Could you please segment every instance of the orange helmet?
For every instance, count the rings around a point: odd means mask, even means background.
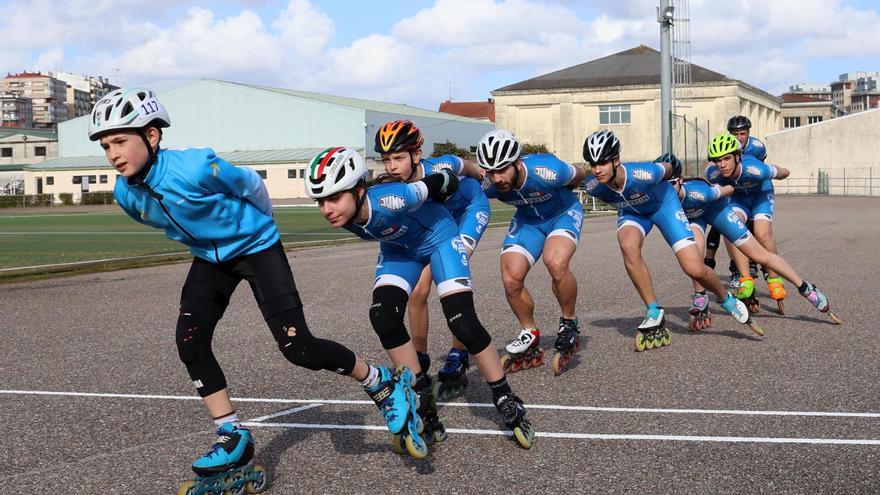
[[[412,121],[406,120],[396,120],[398,121],[388,122],[382,126],[376,134],[374,150],[381,154],[395,152],[405,150],[411,150],[420,148],[424,141],[421,131],[415,125]]]

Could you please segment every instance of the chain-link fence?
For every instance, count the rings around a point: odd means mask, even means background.
[[[706,155],[710,139],[709,130],[709,120],[701,121],[696,117],[689,117],[685,115],[672,114],[672,151],[681,161],[683,165],[683,175],[690,177],[701,176],[705,175]]]

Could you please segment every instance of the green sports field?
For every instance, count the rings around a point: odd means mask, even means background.
[[[142,225],[134,221],[121,211],[80,213],[66,209],[64,213],[29,213],[25,210],[19,210],[0,216],[0,270],[22,267],[29,267],[183,252],[188,251],[184,245],[166,239],[163,232]],[[331,228],[315,207],[280,207],[275,209],[275,218],[285,244],[301,244],[340,239],[354,239],[352,235],[345,231]],[[491,223],[506,224],[512,216],[513,208],[493,203]]]

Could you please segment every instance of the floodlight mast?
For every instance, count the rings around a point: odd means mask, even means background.
[[[672,149],[672,135],[671,131],[672,117],[672,65],[671,32],[673,22],[674,8],[671,4],[671,0],[660,0],[660,5],[657,10],[657,20],[660,25],[661,51],[661,133],[661,148],[663,153],[670,153]]]

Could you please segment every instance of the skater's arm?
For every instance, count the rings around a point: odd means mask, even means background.
[[[466,176],[471,177],[479,181],[482,181],[485,175],[484,170],[475,164],[471,161],[462,159],[462,165],[461,174]]]
[[[216,156],[212,153],[208,161],[207,167],[203,169],[198,181],[199,185],[210,191],[220,192],[244,199],[256,206],[260,211],[267,215],[272,215],[272,204],[264,182],[257,172],[247,167],[237,167]]]
[[[718,190],[718,199],[722,198],[731,197],[734,192],[734,187],[730,185],[720,186],[715,186]]]
[[[581,185],[587,174],[583,166],[574,166],[575,170],[575,174],[573,178],[565,185],[571,189],[575,189]]]

